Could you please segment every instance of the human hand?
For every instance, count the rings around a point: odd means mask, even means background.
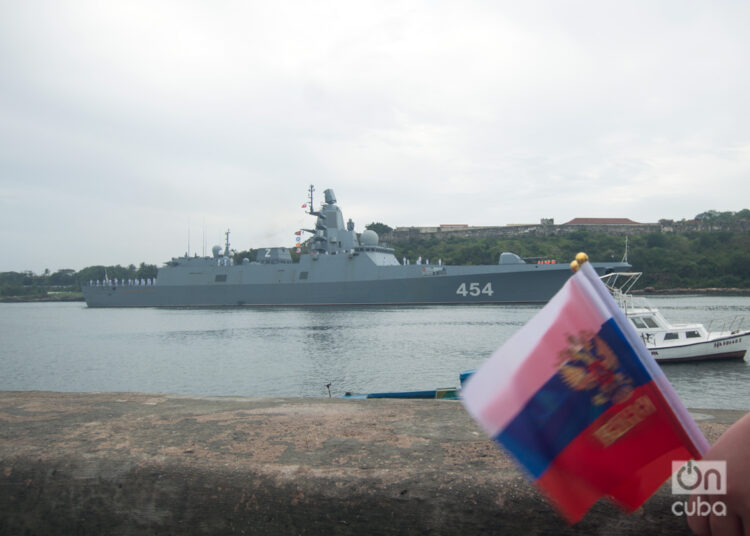
[[[696,506],[698,500],[711,502],[722,501],[726,506],[726,516],[712,514],[706,515],[692,515],[688,517],[688,525],[693,532],[700,536],[722,536],[727,535],[750,536],[750,412],[725,431],[707,453],[703,460],[726,461],[727,475],[727,495],[695,495],[690,498],[692,511],[698,513]]]

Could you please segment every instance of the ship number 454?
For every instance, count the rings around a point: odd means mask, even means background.
[[[461,283],[456,291],[456,294],[466,297],[467,296],[475,296],[485,295],[492,296],[494,293],[492,287],[491,282],[487,282],[482,288],[479,282],[471,282],[469,283]]]

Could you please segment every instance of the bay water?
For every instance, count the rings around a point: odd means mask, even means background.
[[[0,390],[38,390],[68,392],[137,392],[232,396],[289,397],[328,397],[350,392],[417,390],[457,386],[460,371],[477,368],[491,353],[540,310],[541,306],[464,306],[170,309],[88,309],[82,302],[0,304]],[[688,408],[750,409],[750,363],[744,361],[663,365],[665,373]],[[720,323],[742,315],[750,322],[750,297],[678,296],[656,296],[648,299],[672,322],[700,322],[718,329]]]

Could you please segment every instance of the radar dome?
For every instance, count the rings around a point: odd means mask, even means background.
[[[218,258],[221,250],[221,247],[217,245],[214,245],[212,248],[213,257],[216,258]]]
[[[379,237],[375,231],[369,229],[364,231],[361,235],[360,240],[361,244],[365,246],[377,246],[379,241]]]

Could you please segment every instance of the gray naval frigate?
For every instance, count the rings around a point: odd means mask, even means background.
[[[572,273],[567,263],[527,262],[514,253],[503,252],[497,265],[456,266],[397,260],[392,249],[379,244],[379,237],[373,230],[366,230],[358,236],[351,219],[346,224],[332,189],[324,190],[325,202],[317,212],[313,208],[313,186],[309,191],[309,215],[316,217],[315,228],[302,230],[312,235],[298,262],[293,262],[290,250],[284,247],[260,248],[253,262],[246,258],[237,264],[233,263],[227,230],[225,249],[215,245],[210,256],[185,256],[172,259],[159,269],[155,280],[119,281],[115,280],[93,281],[81,288],[88,307],[169,307],[248,306],[369,305],[516,303],[544,303],[556,293]],[[628,271],[631,267],[626,262],[591,263],[600,275],[616,271]]]

